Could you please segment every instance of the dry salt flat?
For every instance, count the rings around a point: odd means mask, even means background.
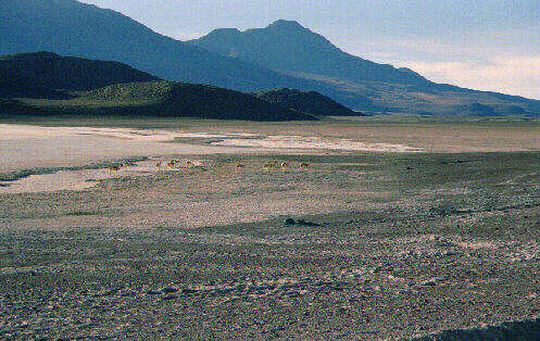
[[[6,173],[25,169],[55,167],[75,167],[106,160],[116,160],[125,158],[196,154],[200,155],[218,153],[239,153],[244,150],[238,148],[231,148],[183,143],[171,143],[177,136],[179,132],[172,130],[142,130],[123,128],[62,127],[47,127],[23,125],[0,124],[0,173]]]
[[[400,144],[380,143],[369,143],[340,138],[311,137],[295,136],[288,136],[281,135],[277,136],[271,136],[259,138],[228,138],[221,141],[213,142],[210,145],[233,147],[249,147],[267,149],[301,149],[324,150],[347,151],[378,152],[420,152],[425,149],[412,147]]]

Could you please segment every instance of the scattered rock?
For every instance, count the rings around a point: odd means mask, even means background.
[[[291,226],[296,225],[296,221],[294,219],[290,218],[289,218],[285,220],[285,225]]]
[[[298,220],[295,220],[291,218],[289,218],[285,220],[285,225],[288,226],[301,226],[314,227],[318,227],[322,225],[315,223],[306,221],[302,219]]]
[[[422,286],[436,286],[439,282],[443,282],[448,280],[449,278],[446,276],[442,276],[440,277],[436,277],[429,280],[425,281],[420,284]]]
[[[178,292],[178,289],[176,288],[170,287],[166,287],[162,289],[162,292],[165,293],[173,293]]]
[[[182,288],[182,293],[187,294],[193,294],[197,293],[197,290],[190,289],[184,288],[183,290]]]
[[[425,281],[420,284],[422,286],[436,286],[437,284],[438,283],[434,280],[433,279]]]

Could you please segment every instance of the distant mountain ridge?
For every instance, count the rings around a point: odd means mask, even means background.
[[[432,82],[412,70],[405,68],[396,68],[390,65],[375,63],[349,54],[339,49],[324,37],[304,27],[296,21],[278,20],[265,28],[250,29],[245,31],[234,29],[218,29],[201,38],[187,42],[222,55],[257,64],[289,75],[319,82],[316,86],[318,91],[356,109],[372,111],[399,112],[422,114],[486,114],[490,111],[492,115],[534,112],[540,113],[540,101],[491,92],[471,90]],[[478,111],[479,105],[484,107],[482,111]]]
[[[432,82],[411,70],[372,62],[343,52],[325,38],[295,22],[279,20],[265,28],[241,32],[235,29],[217,30],[205,37],[189,42],[182,42],[159,34],[120,13],[71,0],[1,0],[0,5],[0,54],[11,54],[24,52],[51,51],[62,55],[121,62],[160,78],[175,81],[206,84],[242,91],[259,91],[280,88],[292,88],[304,91],[316,91],[352,109],[371,112],[464,115],[540,114],[540,101],[496,93],[466,89]]]
[[[223,55],[257,63],[262,66],[289,73],[333,77],[356,82],[363,81],[375,81],[402,84],[425,85],[432,84],[427,79],[408,69],[397,69],[390,65],[375,63],[343,52],[324,37],[307,29],[295,21],[278,20],[265,28],[257,29],[250,29],[243,32],[236,29],[218,29],[199,39],[190,41],[189,43]]]

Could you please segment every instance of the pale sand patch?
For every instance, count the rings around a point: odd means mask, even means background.
[[[0,187],[0,194],[36,193],[39,192],[51,192],[63,190],[82,190],[94,187],[99,181],[108,178],[106,170],[80,170],[78,171],[62,171],[52,174],[31,175],[31,176],[12,182],[4,182],[0,184],[8,187]]]
[[[222,153],[239,154],[269,153],[296,154],[316,154],[345,151],[354,152],[441,152],[446,153],[540,151],[540,126],[498,126],[494,127],[470,125],[426,125],[394,126],[390,124],[362,126],[362,123],[338,122],[301,124],[289,122],[285,123],[221,122],[199,120],[195,121],[181,121],[179,128],[149,128],[145,129],[125,128],[63,127],[46,127],[30,125],[0,124],[0,173],[7,173],[26,169],[58,167],[76,167],[98,162],[139,157],[174,157],[180,155],[198,155]],[[200,139],[221,139],[211,144],[202,144]],[[109,124],[104,118],[101,124]]]
[[[206,132],[197,132],[193,133],[182,133],[176,134],[176,137],[185,138],[223,138],[240,137],[244,137],[248,138],[260,136],[256,134],[244,133],[232,132],[224,134],[214,134]]]
[[[119,128],[81,127],[47,127],[27,125],[0,124],[0,140],[22,140],[34,138],[51,138],[81,136],[97,136],[109,138],[130,140],[154,142],[172,142],[176,137],[189,138],[218,138],[241,137],[253,137],[258,135],[253,134],[232,132],[232,133],[221,134],[202,132],[185,132],[184,130],[162,129],[141,129]]]
[[[279,135],[277,136],[269,136],[265,138],[253,139],[255,138],[247,139],[230,138],[220,141],[212,142],[211,145],[233,147],[250,147],[268,149],[306,149],[310,150],[319,149],[331,150],[354,151],[379,152],[419,152],[424,149],[416,148],[400,144],[378,143],[366,143],[347,139],[316,137],[290,136]]]
[[[477,250],[482,249],[496,249],[500,247],[501,246],[496,243],[491,241],[479,241],[475,242],[458,242],[457,245],[462,248],[467,249]]]

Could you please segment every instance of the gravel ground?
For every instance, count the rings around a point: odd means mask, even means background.
[[[96,187],[80,191],[0,194],[0,338],[151,338],[267,338],[271,337],[390,339],[420,337],[447,330],[481,328],[502,323],[537,318],[540,313],[540,171],[540,153],[406,154],[256,155],[200,155],[196,167],[184,167],[186,161],[195,159],[179,154],[180,168],[141,175],[136,173],[100,180]],[[291,162],[286,169],[267,165],[273,163]]]

